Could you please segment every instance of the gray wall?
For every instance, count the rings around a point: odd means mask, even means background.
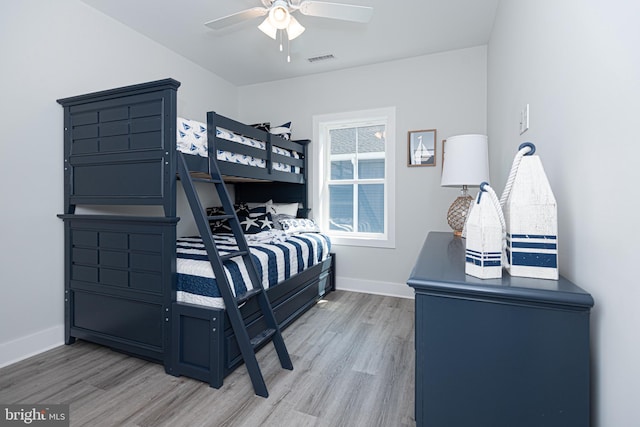
[[[635,187],[640,175],[637,165],[640,154],[638,135],[640,87],[640,27],[637,22],[640,15],[640,3],[618,0],[604,2],[593,0],[539,0],[519,1],[503,0],[499,7],[488,49],[488,129],[491,142],[491,170],[501,192],[518,144],[526,139],[535,143],[558,202],[560,273],[592,293],[596,302],[591,321],[594,412],[593,426],[630,426],[638,424],[638,402],[640,375],[640,342],[638,338],[640,289],[635,268],[637,247],[640,234],[636,225],[640,205]],[[518,131],[519,111],[526,103],[530,104],[530,130],[521,136]]]
[[[0,72],[3,89],[0,105],[0,117],[2,131],[0,181],[0,199],[3,207],[0,219],[0,233],[2,244],[0,259],[0,284],[2,291],[0,302],[0,366],[45,348],[61,344],[63,339],[63,224],[56,216],[63,208],[62,166],[63,150],[62,107],[56,103],[56,99],[114,87],[170,77],[182,82],[178,100],[178,113],[190,117],[204,119],[204,112],[213,109],[232,116],[237,114],[237,89],[209,72],[76,0],[20,0],[0,3],[0,51],[3,57]],[[188,222],[190,213],[182,209],[179,214]]]
[[[247,122],[270,121],[274,126],[292,120],[293,139],[313,138],[312,117],[316,115],[386,107],[396,107],[396,207],[396,249],[384,249],[333,245],[338,256],[337,283],[339,288],[400,295],[412,295],[411,289],[405,285],[419,250],[430,230],[451,231],[446,222],[446,211],[458,194],[458,190],[440,187],[442,138],[463,133],[486,133],[486,47],[477,47],[370,66],[239,88],[240,119]],[[407,131],[437,128],[437,167],[407,167]]]

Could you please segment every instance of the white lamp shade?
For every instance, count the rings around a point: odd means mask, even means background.
[[[305,30],[305,28],[292,16],[291,15],[289,24],[287,28],[288,39],[293,40],[302,34]]]
[[[488,140],[487,135],[473,134],[460,135],[447,138],[444,148],[444,156],[441,186],[453,186],[458,187],[465,186],[478,186],[484,181],[489,181]]]
[[[275,40],[276,38],[277,32],[277,28],[272,25],[268,16],[258,27],[260,30],[268,36]]]

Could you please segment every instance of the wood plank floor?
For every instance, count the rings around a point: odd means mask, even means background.
[[[288,427],[317,426],[324,427],[347,426],[414,426],[414,305],[412,300],[340,291],[330,294],[282,333],[295,366],[293,371],[281,370],[273,345],[268,345],[257,354],[270,395],[268,399],[255,396],[244,364],[226,378],[222,389],[214,389],[199,381],[165,374],[163,366],[112,351],[104,347],[81,341],[69,346],[62,346],[7,367],[0,369],[0,402],[4,404],[22,403],[37,404],[70,404],[71,426],[136,426],[145,427],[168,426],[237,426],[248,427],[269,426]]]

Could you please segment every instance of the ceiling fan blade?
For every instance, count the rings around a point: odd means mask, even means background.
[[[242,11],[223,17],[212,20],[205,23],[204,25],[212,29],[217,30],[225,28],[239,23],[247,20],[266,15],[270,9],[261,7],[256,7]]]
[[[307,0],[301,2],[299,8],[300,12],[305,15],[319,17],[343,20],[361,23],[366,23],[370,21],[373,13],[373,7],[346,4],[325,2],[319,1]]]

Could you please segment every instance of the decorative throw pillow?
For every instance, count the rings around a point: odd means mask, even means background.
[[[210,220],[209,223],[212,233],[228,233],[232,232],[229,224],[227,219],[222,219],[218,220]],[[223,207],[208,207],[206,211],[207,216],[211,216],[224,215],[225,213]]]
[[[243,202],[234,205],[234,209],[238,217],[254,217],[267,214],[266,206],[260,206],[250,209],[247,203],[241,203]],[[232,231],[227,219],[220,219],[218,220],[210,220],[209,222],[212,233],[231,233]],[[219,206],[214,207],[207,207],[206,212],[207,216],[225,215],[224,207]]]
[[[270,200],[266,202],[246,202],[246,205],[251,209],[255,208],[267,206],[266,205],[272,201]]]
[[[286,234],[293,234],[307,232],[321,232],[315,221],[311,219],[299,218],[294,219],[288,219],[280,220],[280,223],[283,229]]]
[[[240,225],[242,229],[245,234],[255,234],[264,231],[268,231],[273,229],[273,221],[271,215],[267,213],[267,214],[256,216],[239,216]]]
[[[250,213],[250,209],[247,203],[241,202],[240,203],[234,204],[234,209],[237,215],[249,215]]]
[[[297,214],[299,205],[296,203],[273,203],[271,200],[266,203],[266,210],[273,215],[276,214],[284,214],[289,215],[295,217]]]
[[[281,137],[286,140],[290,140],[291,138],[291,122],[288,122],[284,124],[276,127],[271,128],[270,133]]]
[[[266,205],[260,205],[255,207],[248,209],[248,216],[252,217],[266,215],[268,212]]]
[[[273,221],[273,228],[278,230],[282,230],[283,229],[281,224],[280,221],[286,219],[295,219],[296,217],[295,215],[279,214],[271,214]]]

